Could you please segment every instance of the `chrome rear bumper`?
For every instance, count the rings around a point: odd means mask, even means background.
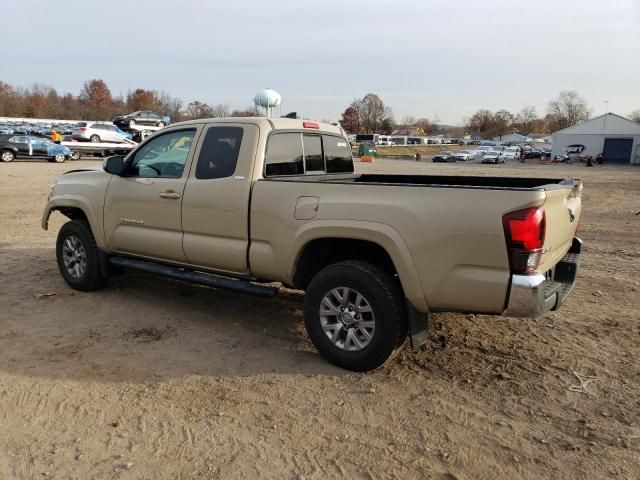
[[[548,311],[559,308],[571,291],[576,281],[582,246],[582,239],[574,237],[571,248],[563,258],[553,269],[545,274],[521,275],[512,275],[508,305],[504,315],[516,317],[536,317]]]

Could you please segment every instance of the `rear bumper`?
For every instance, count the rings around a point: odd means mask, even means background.
[[[571,248],[563,258],[554,268],[545,274],[521,275],[512,275],[508,305],[504,315],[516,317],[536,317],[548,311],[558,309],[574,287],[577,276],[582,246],[582,239],[574,237]]]

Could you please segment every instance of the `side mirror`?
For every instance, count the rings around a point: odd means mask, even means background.
[[[115,175],[119,176],[123,174],[124,168],[124,158],[121,156],[113,156],[106,158],[103,162],[103,168],[105,172]]]

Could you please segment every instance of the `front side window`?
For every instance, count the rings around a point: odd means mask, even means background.
[[[270,136],[267,152],[266,165],[266,176],[291,175],[300,175],[304,173],[302,142],[300,133],[281,133]]]
[[[174,131],[154,138],[145,144],[135,153],[127,172],[129,176],[150,177],[161,177],[178,178],[182,176],[195,133],[195,129]]]
[[[196,168],[196,179],[212,179],[229,177],[234,174],[236,168],[238,157],[243,135],[243,129],[240,127],[219,127],[210,127],[207,132],[201,147]]]

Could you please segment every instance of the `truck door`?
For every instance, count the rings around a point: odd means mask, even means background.
[[[259,134],[258,126],[252,124],[216,123],[206,127],[202,134],[202,140],[195,154],[185,191],[182,205],[183,247],[189,263],[223,272],[240,274],[248,272],[247,254],[249,241],[248,221],[252,171]]]
[[[145,142],[127,158],[125,176],[114,176],[109,184],[105,200],[104,219],[105,234],[108,247],[113,251],[164,260],[183,262],[187,261],[182,246],[181,209],[186,181],[195,145],[195,140],[201,126],[186,127],[172,129]]]

